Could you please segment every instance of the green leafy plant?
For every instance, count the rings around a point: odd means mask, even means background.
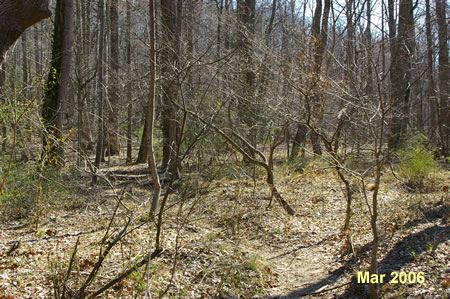
[[[437,168],[437,164],[434,160],[434,152],[426,147],[427,138],[421,133],[416,133],[407,139],[402,147],[397,151],[398,163],[397,167],[400,175],[406,179],[406,184],[411,187],[422,187],[424,178],[434,170]]]

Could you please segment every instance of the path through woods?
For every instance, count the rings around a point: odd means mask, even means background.
[[[333,173],[315,170],[307,173],[284,172],[279,174],[280,192],[298,213],[289,217],[277,204],[267,211],[268,196],[263,177],[257,183],[257,188],[247,179],[222,179],[213,181],[203,195],[186,201],[181,214],[177,208],[176,197],[170,198],[168,206],[174,204],[165,217],[165,227],[163,241],[164,253],[152,266],[151,289],[157,294],[165,290],[169,281],[173,259],[177,257],[177,268],[167,295],[192,297],[205,296],[238,296],[260,298],[276,297],[295,298],[306,295],[316,298],[330,297],[345,293],[352,276],[359,269],[367,269],[367,258],[371,237],[364,202],[355,200],[354,244],[360,264],[355,261],[350,253],[342,254],[344,239],[339,233],[344,217],[344,200],[340,186]],[[52,278],[56,271],[66,272],[69,257],[78,236],[80,241],[72,285],[87,275],[96,259],[99,242],[103,237],[116,203],[115,193],[119,194],[125,189],[124,203],[134,210],[133,233],[111,255],[92,287],[99,286],[120,271],[149,245],[149,228],[141,223],[148,211],[148,200],[151,196],[151,183],[148,169],[143,165],[105,167],[102,172],[114,188],[100,179],[98,189],[80,186],[62,195],[54,194],[51,207],[47,206],[38,231],[34,232],[24,219],[1,224],[0,259],[0,296],[31,297],[48,296],[52,291]],[[446,291],[439,286],[447,267],[449,243],[448,238],[444,236],[436,250],[436,257],[431,257],[427,250],[439,233],[446,232],[442,222],[448,212],[448,203],[443,199],[447,194],[440,191],[441,185],[428,194],[407,194],[389,177],[383,183],[380,205],[383,215],[380,224],[383,242],[379,257],[381,268],[400,266],[403,271],[423,271],[427,273],[425,284],[408,286],[408,294],[421,295],[433,286],[435,296]],[[112,288],[105,293],[111,296],[132,296],[140,294],[139,284],[144,272],[138,272],[118,288]],[[67,178],[88,184],[90,175],[67,173]],[[118,220],[112,227],[114,231],[120,231],[125,213],[121,210]],[[383,291],[401,292],[402,288],[390,285]],[[191,207],[195,207],[190,215],[186,216]]]

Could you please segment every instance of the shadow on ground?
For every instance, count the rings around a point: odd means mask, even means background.
[[[446,226],[437,226],[437,225],[409,235],[394,245],[394,246],[379,263],[379,270],[380,274],[386,274],[386,278],[389,278],[391,273],[399,270],[406,264],[414,262],[416,256],[430,249],[433,243],[441,244],[450,239],[450,227]],[[355,276],[353,276],[350,282],[333,288],[322,289],[326,286],[335,282],[344,274],[352,271],[352,266],[357,262],[353,259],[348,259],[344,265],[334,271],[327,277],[307,287],[293,291],[289,294],[285,296],[275,296],[270,298],[284,298],[289,299],[294,298],[298,298],[309,295],[325,295],[328,297],[334,294],[338,298],[368,298],[368,286],[365,284],[358,284]],[[422,223],[426,223],[440,218],[444,219],[449,210],[448,205],[441,205],[440,207],[427,211],[421,219],[408,222],[405,227],[410,228]],[[368,256],[371,249],[372,243],[370,242],[361,247],[357,250],[359,258],[364,258]],[[337,295],[342,287],[347,287],[344,293]]]

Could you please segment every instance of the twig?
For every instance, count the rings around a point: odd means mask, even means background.
[[[74,250],[71,257],[66,275],[66,276],[63,283],[63,292],[61,297],[64,298],[65,298],[65,294],[67,287],[67,283],[69,279],[75,257],[79,243],[80,238],[78,235],[74,249]]]
[[[146,254],[144,258],[140,261],[125,271],[123,272],[104,286],[89,296],[88,298],[94,298],[99,295],[103,292],[122,280],[128,276],[142,266],[151,260],[152,260],[161,254],[163,250],[158,248],[151,254]]]
[[[97,262],[91,272],[89,276],[80,288],[77,293],[75,297],[76,298],[83,298],[84,296],[85,289],[91,284],[97,273],[104,260],[107,256],[112,248],[123,236],[131,222],[132,218],[132,214],[128,220],[128,221],[122,230],[116,237],[113,241],[111,241],[105,250],[99,257]]]
[[[13,252],[14,251],[19,248],[21,242],[20,240],[18,241],[14,241],[11,246],[7,253],[5,254],[8,256],[10,256]]]
[[[348,283],[345,283],[341,285],[339,285],[335,287],[323,290],[321,290],[319,291],[306,294],[304,295],[315,295],[331,291],[345,286],[351,284],[351,282],[346,282]]]

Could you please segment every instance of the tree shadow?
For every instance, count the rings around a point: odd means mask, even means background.
[[[332,237],[333,236],[329,236],[315,243],[311,243],[313,244],[299,246],[293,249],[288,251],[272,257],[267,260],[272,260],[278,258],[290,255],[290,254],[294,254],[298,251],[304,249],[309,248],[320,245]]]
[[[407,236],[395,244],[394,246],[379,263],[379,274],[386,274],[386,279],[385,283],[390,281],[391,273],[399,270],[406,264],[413,262],[417,256],[426,251],[431,249],[431,245],[436,242],[439,244],[443,243],[450,239],[450,227],[446,226],[442,227],[436,225]],[[356,276],[353,276],[350,282],[331,289],[330,292],[325,293],[324,287],[335,282],[344,274],[353,270],[352,266],[357,262],[353,259],[348,259],[344,265],[332,272],[325,278],[307,287],[293,291],[285,296],[275,296],[269,298],[284,298],[289,299],[294,298],[298,298],[309,295],[315,295],[326,294],[328,298],[331,292],[347,285],[347,287],[344,293],[338,296],[335,294],[335,298],[368,298],[368,288],[367,284],[358,284]],[[443,205],[438,208],[425,212],[422,218],[418,220],[414,220],[406,224],[404,228],[410,228],[416,226],[421,223],[426,223],[436,219],[445,217],[448,212],[448,205]],[[372,246],[372,241],[364,245],[357,250],[359,258],[364,258],[368,256]]]
[[[405,228],[410,228],[418,225],[419,224],[428,223],[440,218],[443,219],[450,212],[450,208],[448,205],[444,204],[445,205],[441,205],[437,208],[429,210],[423,212],[423,217],[419,219],[411,221],[405,224]]]
[[[395,271],[400,271],[404,265],[414,262],[418,255],[431,249],[433,243],[437,242],[440,244],[445,242],[450,239],[450,227],[434,226],[409,235],[395,244],[395,245],[379,263],[379,274],[386,274],[385,279],[381,285],[388,283],[392,278],[391,274]],[[367,292],[368,288],[368,284],[358,284],[356,277],[353,277],[350,285],[343,294],[338,297],[341,298],[357,298],[362,293],[368,296]]]

